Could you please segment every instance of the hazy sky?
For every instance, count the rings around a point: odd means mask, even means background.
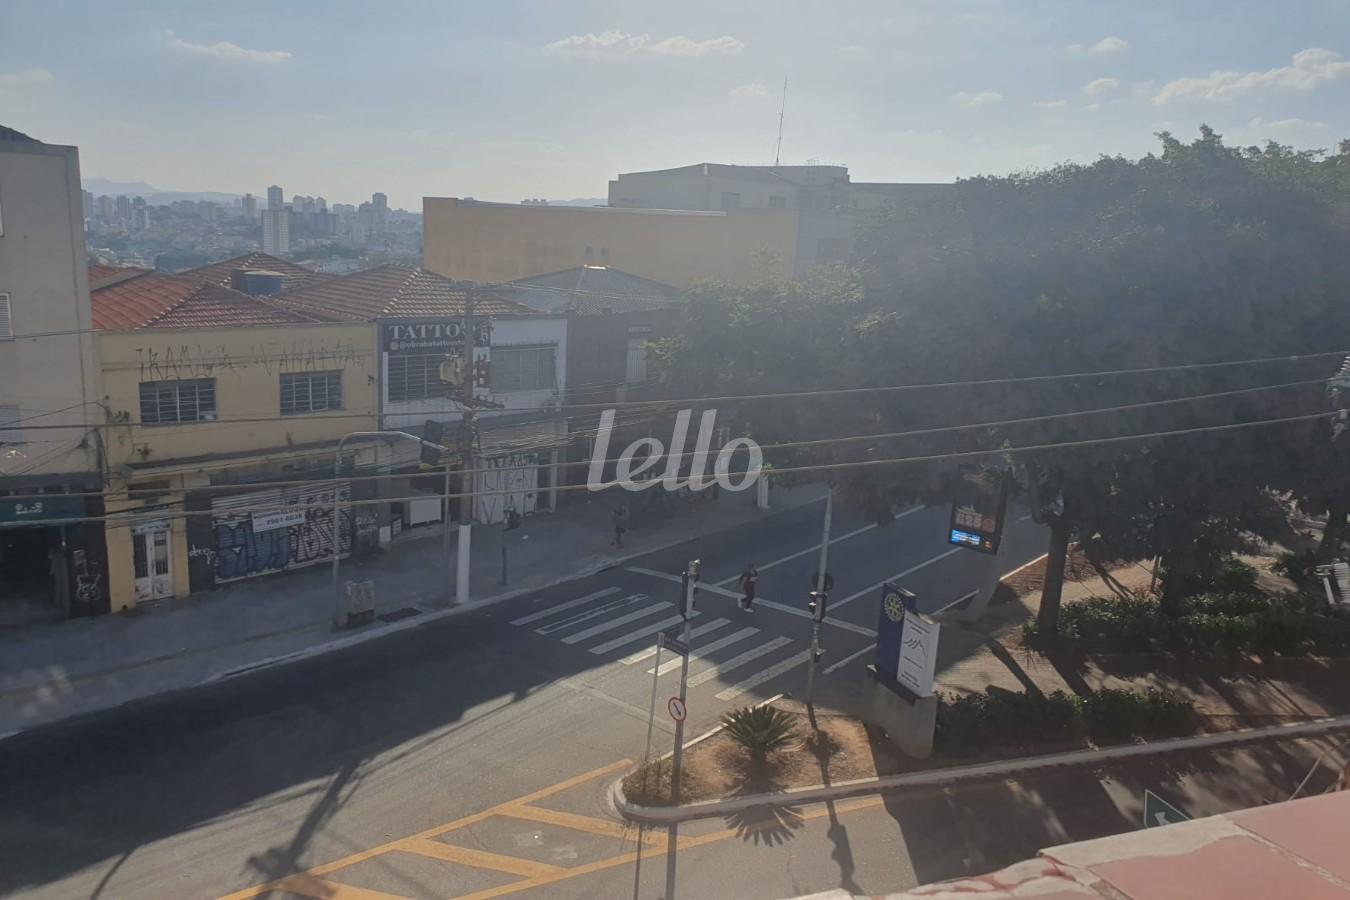
[[[1151,132],[1165,128],[1187,137],[1206,121],[1235,143],[1272,138],[1302,146],[1331,147],[1350,134],[1350,0],[1116,0],[969,0],[893,2],[489,2],[349,2],[163,2],[0,0],[0,122],[45,141],[79,145],[83,174],[180,190],[263,191],[269,183],[347,203],[384,189],[392,205],[418,209],[423,194],[504,200],[603,196],[614,173],[708,161],[767,164],[773,157],[782,82],[789,81],[782,160],[846,162],[856,180],[932,181],[1093,158],[1100,153],[1139,155],[1156,146]]]

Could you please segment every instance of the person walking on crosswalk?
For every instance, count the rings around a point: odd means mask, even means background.
[[[740,576],[739,583],[744,595],[738,604],[743,611],[753,613],[753,604],[756,593],[758,578],[759,577],[756,563],[752,562]]]

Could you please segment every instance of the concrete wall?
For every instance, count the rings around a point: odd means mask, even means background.
[[[424,267],[448,277],[483,282],[503,282],[587,264],[607,265],[682,288],[707,277],[745,285],[757,281],[765,274],[762,259],[766,251],[778,260],[772,273],[790,277],[797,241],[797,215],[793,210],[742,209],[730,213],[573,207],[544,207],[481,203],[453,198],[424,198]]]
[[[0,479],[21,473],[29,478],[58,473],[89,473],[97,470],[97,441],[88,439],[87,427],[104,419],[96,402],[101,396],[95,341],[91,333],[90,306],[85,259],[82,202],[77,148],[0,140],[0,295],[9,294],[13,340],[0,340],[0,406],[17,407],[20,418],[41,415],[19,438],[28,443],[8,448],[13,454],[0,459]]]

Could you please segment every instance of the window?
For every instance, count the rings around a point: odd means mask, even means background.
[[[771,195],[768,200],[768,206],[771,208],[786,208],[786,197],[779,195]]]
[[[628,385],[645,381],[647,377],[647,343],[650,337],[650,329],[642,328],[633,328],[629,330],[627,342],[627,360],[625,381]]]
[[[285,374],[280,375],[280,414],[293,415],[342,408],[342,374],[339,370],[309,373]]]
[[[551,346],[545,348],[493,349],[490,364],[490,378],[491,390],[495,393],[551,389],[555,387],[555,348]]]
[[[10,297],[8,294],[0,294],[0,340],[13,339],[13,334]]]
[[[2,405],[0,409],[0,447],[9,444],[22,443],[24,439],[22,430],[20,426],[21,416],[19,407],[10,405]]]
[[[397,402],[448,397],[449,385],[440,379],[440,365],[446,358],[444,354],[404,354],[406,355],[388,355],[388,401]]]
[[[722,192],[721,197],[721,209],[725,210],[739,208],[740,206],[741,194],[734,192]]]
[[[819,238],[817,242],[816,264],[821,264],[844,261],[848,256],[850,247],[850,241],[845,238]]]
[[[216,417],[216,402],[215,379],[193,379],[189,380],[142,382],[140,388],[141,424],[156,424],[205,421],[214,421]]]

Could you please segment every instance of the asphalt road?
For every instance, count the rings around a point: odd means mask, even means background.
[[[704,564],[689,701],[688,734],[698,734],[729,709],[803,686],[810,625],[803,613],[810,574],[815,568],[822,506],[816,504],[635,560],[628,566],[328,655],[25,734],[0,744],[0,894],[39,897],[217,897],[259,885],[459,819],[643,752],[652,684],[650,646],[657,628],[674,617],[678,574],[690,557]],[[946,511],[917,510],[884,527],[870,527],[845,513],[836,513],[829,567],[836,581],[831,623],[825,629],[826,665],[866,648],[878,615],[879,583],[895,576],[933,610],[979,587],[986,577],[988,558],[945,545]],[[367,890],[402,896],[449,896],[496,889],[512,877],[490,867],[452,866],[408,851],[370,859]],[[1039,554],[1045,541],[1038,527],[1013,515],[1000,564],[1006,571]],[[760,606],[749,616],[715,586],[733,579],[752,560],[761,566]],[[662,712],[656,732],[658,748],[670,746],[672,724]],[[325,883],[289,892],[296,895],[342,897]],[[582,784],[584,809],[597,807],[596,786],[612,777]],[[826,678],[855,678],[868,653]],[[661,699],[674,692],[676,672],[659,675]],[[827,852],[811,864],[827,875],[839,866]],[[909,878],[897,863],[896,884]]]

